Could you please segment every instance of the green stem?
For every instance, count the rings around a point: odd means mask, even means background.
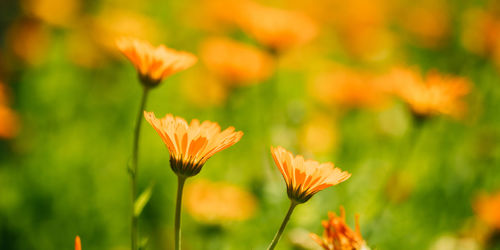
[[[138,164],[138,157],[139,141],[140,131],[144,109],[146,104],[149,88],[144,86],[143,90],[140,106],[136,122],[134,133],[133,150],[131,167],[129,168],[129,172],[131,180],[131,197],[132,201],[131,212],[131,250],[136,250],[138,242],[138,216],[135,216],[134,211],[134,207],[137,196],[137,186]]]
[[[294,209],[298,204],[297,202],[293,201],[291,201],[291,203],[287,213],[278,231],[274,237],[274,238],[268,248],[268,250],[270,250],[274,249],[278,242],[281,237],[281,235],[283,232],[287,224]]]
[[[175,250],[180,250],[181,246],[180,242],[181,228],[180,230],[181,218],[181,211],[182,197],[184,184],[187,177],[179,175],[178,176],[178,181],[177,196],[176,203],[175,218],[175,222],[174,226],[175,230]]]

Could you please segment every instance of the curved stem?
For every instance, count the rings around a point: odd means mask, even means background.
[[[138,154],[139,144],[140,130],[142,121],[143,113],[146,104],[149,88],[144,86],[139,110],[137,117],[134,133],[133,143],[132,158],[132,162],[130,167],[128,170],[131,180],[131,197],[132,201],[131,212],[131,250],[136,250],[138,242],[138,217],[134,213],[134,207],[137,196],[137,186],[138,164]]]
[[[181,221],[181,209],[182,199],[183,189],[186,178],[186,177],[179,175],[178,176],[178,180],[177,197],[176,201],[175,218],[175,222],[174,226],[175,230],[175,250],[179,250],[181,248],[180,239],[181,231],[180,227]]]
[[[268,248],[268,250],[270,250],[274,249],[278,242],[287,224],[294,209],[294,208],[299,204],[294,201],[291,201],[291,203],[287,213],[278,231],[274,237],[274,238]]]

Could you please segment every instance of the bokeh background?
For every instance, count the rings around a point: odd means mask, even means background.
[[[240,142],[210,159],[198,176],[188,180],[183,217],[183,248],[188,249],[264,249],[273,237],[288,206],[284,182],[270,155],[270,145],[281,145],[295,153],[321,161],[330,161],[353,174],[348,181],[323,191],[295,211],[277,249],[317,249],[308,232],[320,233],[328,211],[338,212],[341,205],[345,207],[349,224],[353,227],[355,214],[359,213],[363,237],[372,249],[500,249],[500,88],[500,5],[495,1],[424,0],[420,1],[390,0],[244,1],[216,0],[164,1],[95,0],[7,0],[0,3],[0,249],[72,249],[75,235],[80,235],[84,249],[129,249],[130,186],[126,169],[131,157],[132,136],[141,90],[134,67],[117,51],[115,40],[122,36],[130,36],[194,53],[200,61],[192,68],[169,78],[151,92],[147,108],[160,116],[169,113],[187,118],[216,121],[224,127],[233,126],[245,133]],[[173,215],[176,179],[169,166],[167,150],[154,130],[144,122],[140,143],[139,190],[152,186],[152,195],[140,218],[140,235],[148,240],[148,249],[170,249],[173,245]],[[410,88],[415,81],[426,86],[444,84],[447,88]]]

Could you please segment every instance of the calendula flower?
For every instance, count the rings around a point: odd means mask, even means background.
[[[388,103],[388,96],[382,85],[376,81],[372,81],[373,77],[369,74],[362,72],[356,72],[352,70],[340,68],[327,73],[322,74],[318,76],[312,85],[311,91],[313,96],[326,105],[330,105],[334,104],[351,108],[379,108]]]
[[[425,47],[434,47],[441,45],[450,32],[451,22],[450,13],[450,9],[446,1],[434,0],[420,1],[407,5],[401,7],[400,16],[401,21],[400,22],[404,29],[406,29],[412,36],[412,40],[416,40],[421,45]]]
[[[429,73],[425,79],[413,71],[405,69],[396,69],[391,72],[394,89],[395,93],[410,105],[413,112],[419,116],[429,116],[439,114],[448,115],[457,118],[462,117],[466,110],[466,106],[462,98],[470,92],[470,84],[466,79],[461,77],[445,76],[435,72]]]
[[[483,222],[496,229],[500,231],[500,191],[495,194],[491,195],[482,195],[475,201],[474,205],[474,209],[477,215]]]
[[[235,127],[230,127],[222,131],[219,125],[216,123],[208,121],[201,122],[196,119],[192,120],[189,124],[182,118],[169,114],[160,119],[156,118],[153,112],[144,112],[145,118],[159,134],[169,150],[171,167],[174,172],[178,175],[189,177],[198,174],[206,161],[216,153],[233,145],[240,140],[243,134],[241,131],[235,131]]]
[[[207,68],[223,79],[227,83],[239,85],[244,85],[252,82],[261,81],[267,78],[271,75],[273,66],[273,60],[271,56],[255,47],[224,38],[212,38],[205,41],[201,47],[201,59],[206,63]]]
[[[130,38],[122,38],[117,41],[117,45],[120,51],[130,60],[137,70],[142,84],[149,87],[157,86],[163,79],[177,72],[187,69],[196,63],[197,59],[193,54],[186,52],[174,50],[163,45],[156,47],[153,46],[148,42]]]
[[[313,233],[310,234],[311,238],[319,244],[323,249],[328,250],[367,250],[369,249],[366,244],[362,237],[360,230],[359,221],[359,217],[360,216],[356,215],[355,220],[355,232],[346,224],[345,217],[345,211],[343,207],[340,207],[341,214],[339,218],[335,213],[329,212],[328,215],[328,220],[322,222],[322,226],[324,227],[323,238]]]
[[[278,9],[259,5],[255,4],[246,4],[246,11],[244,15],[240,17],[238,22],[242,29],[250,34],[261,43],[275,52],[279,52],[290,48],[308,43],[317,36],[318,30],[316,23],[311,18],[300,12]]]
[[[256,198],[250,193],[237,186],[221,182],[211,182],[207,180],[200,180],[186,185],[186,199],[185,206],[188,212],[197,220],[210,224],[215,224],[233,221],[243,221],[248,219],[255,214],[257,203]]]
[[[352,174],[335,167],[332,163],[321,163],[311,160],[305,160],[302,155],[294,156],[293,154],[281,147],[271,147],[272,155],[277,166],[283,176],[286,183],[288,196],[291,200],[299,203],[303,203],[309,200],[316,193],[328,187],[336,185],[348,179]]]
[[[75,250],[81,250],[81,241],[79,236],[76,236],[75,241]]]

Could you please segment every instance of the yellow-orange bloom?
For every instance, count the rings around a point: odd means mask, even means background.
[[[280,51],[308,43],[318,35],[318,29],[316,24],[311,18],[300,12],[291,11],[263,6],[256,4],[247,4],[246,13],[239,19],[239,23],[242,28],[260,42],[276,52]]]
[[[317,242],[323,249],[328,250],[365,250],[369,249],[366,244],[362,237],[360,230],[359,221],[359,217],[360,216],[356,215],[355,220],[355,232],[346,224],[345,217],[345,211],[343,207],[340,207],[341,215],[339,218],[335,213],[329,212],[328,215],[329,219],[326,221],[322,221],[322,226],[324,227],[323,238],[317,235],[312,233],[310,234],[311,238]]]
[[[396,69],[391,73],[395,93],[409,104],[414,113],[421,116],[426,116],[440,114],[449,115],[456,118],[463,116],[466,110],[466,106],[462,98],[470,92],[470,83],[464,78],[458,77],[444,76],[433,71],[427,75],[426,79],[422,79],[418,74],[410,70],[402,69]]]
[[[196,63],[197,59],[193,54],[186,52],[174,50],[163,45],[156,47],[153,46],[148,42],[130,38],[122,38],[117,41],[117,45],[119,49],[132,63],[138,71],[141,82],[145,85],[151,87],[156,86],[165,78],[177,72],[187,69]]]
[[[254,215],[257,207],[257,202],[255,197],[250,193],[237,186],[225,183],[217,182],[211,182],[207,180],[198,180],[186,186],[185,200],[186,198],[185,206],[190,214],[196,219],[205,223],[214,224],[232,221],[243,221],[248,219]]]
[[[79,236],[76,236],[75,241],[75,250],[81,250],[81,241]]]
[[[206,121],[201,123],[196,118],[189,124],[182,118],[168,114],[163,118],[160,119],[156,118],[153,112],[144,112],[145,118],[159,134],[169,150],[170,156],[170,164],[173,171],[178,175],[187,177],[195,175],[199,173],[202,167],[207,160],[216,153],[233,145],[240,140],[243,134],[241,131],[235,131],[235,127],[230,127],[222,131],[220,127],[217,123]]]
[[[500,229],[500,192],[497,193],[490,196],[484,195],[478,198],[474,204],[474,208],[477,215],[480,219],[493,228]]]
[[[277,148],[271,147],[271,152],[274,159],[275,163],[282,174],[286,183],[288,196],[293,202],[303,203],[309,200],[316,193],[326,188],[340,183],[348,179],[352,174],[335,167],[332,163],[321,163],[311,160],[305,160],[302,155],[295,156],[291,153],[283,148],[278,146]]]
[[[338,69],[331,72],[319,75],[313,84],[311,91],[314,97],[325,104],[330,105],[335,104],[347,107],[358,108],[366,107],[369,108],[379,108],[388,103],[388,96],[383,86],[380,82],[374,81],[372,76],[363,72],[357,72],[347,69]]]
[[[250,82],[261,81],[267,78],[271,75],[273,66],[273,60],[271,56],[264,52],[252,46],[238,42],[223,38],[213,38],[205,41],[201,47],[201,57],[208,69],[209,69],[229,83],[238,85],[247,84]]]

